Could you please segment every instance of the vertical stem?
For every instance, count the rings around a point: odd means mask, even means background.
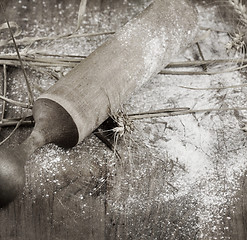
[[[29,105],[33,105],[34,100],[32,91],[30,85],[27,75],[27,74],[24,67],[22,59],[19,52],[18,48],[16,44],[15,38],[10,26],[9,22],[5,13],[5,10],[3,5],[1,1],[0,2],[0,7],[1,5],[3,15],[8,26],[9,31],[14,44],[17,55],[20,62],[21,68],[23,72],[24,77],[25,79],[28,92],[29,101]]]
[[[6,142],[15,132],[21,124],[24,119],[21,119],[17,124],[14,129],[4,140],[0,142],[0,146]]]
[[[205,59],[200,46],[198,42],[196,43],[199,53],[199,54],[202,60],[205,61]],[[207,65],[203,64],[202,67],[204,71],[207,71]]]
[[[5,98],[6,97],[7,89],[7,77],[6,64],[4,64],[3,67],[3,87],[2,94]],[[6,101],[3,101],[2,108],[2,112],[1,121],[3,121],[5,115]]]

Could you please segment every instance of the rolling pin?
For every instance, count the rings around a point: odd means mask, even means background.
[[[22,189],[25,183],[25,163],[32,153],[38,148],[48,143],[53,143],[66,148],[74,146],[94,131],[109,115],[109,108],[113,113],[140,86],[157,73],[170,62],[172,58],[192,43],[197,32],[197,14],[189,0],[155,0],[142,12],[125,25],[101,46],[79,64],[34,102],[33,111],[35,126],[30,136],[21,144],[12,149],[0,149],[0,206],[4,206],[13,200]]]

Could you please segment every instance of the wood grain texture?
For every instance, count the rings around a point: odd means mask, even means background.
[[[216,236],[223,235],[225,239],[242,240],[247,238],[246,219],[247,214],[246,201],[246,175],[241,179],[240,188],[236,198],[240,199],[233,206],[231,205],[225,215],[225,224],[221,225],[212,224],[212,230],[216,225],[216,230],[205,233],[206,238],[200,238],[197,227],[198,219],[195,213],[198,209],[196,202],[188,196],[165,203],[153,201],[161,188],[173,189],[167,183],[163,177],[165,167],[161,160],[155,168],[147,168],[153,157],[142,145],[142,140],[138,141],[133,150],[136,157],[132,163],[138,174],[144,169],[150,169],[141,178],[139,185],[130,177],[126,177],[126,173],[132,172],[127,158],[117,161],[115,165],[110,165],[111,153],[96,138],[92,136],[70,151],[65,151],[52,145],[36,151],[26,168],[27,176],[25,189],[23,194],[6,208],[0,210],[0,239],[9,240],[76,240],[141,239],[206,239],[220,239]],[[59,32],[59,28],[53,18],[56,14],[53,4],[62,4],[62,9],[65,9],[66,1],[45,1],[48,7],[44,7],[40,1],[35,2],[23,0],[16,12],[12,7],[17,1],[6,1],[6,7],[15,21],[24,16],[30,16],[30,26],[35,18],[42,23],[52,24]],[[122,0],[90,0],[88,6],[93,12],[102,11],[110,7],[114,10],[121,12],[129,8]],[[15,137],[5,144],[12,147],[23,141],[30,134],[31,128],[21,128],[16,132]],[[9,77],[17,76],[21,80],[21,71],[8,68]],[[0,139],[6,137],[12,129],[1,129]],[[15,109],[7,108],[7,118],[16,116]],[[135,204],[134,197],[140,195],[139,202],[143,202],[142,206]],[[8,90],[12,93],[14,82],[9,82]],[[70,1],[75,7],[79,5],[79,1]],[[130,3],[143,4],[142,0],[134,1]],[[119,153],[124,156],[126,147]],[[27,10],[23,8],[21,4],[29,6]],[[19,21],[24,28],[27,23]],[[120,141],[120,148],[126,144]],[[70,19],[63,18],[63,20],[68,23]],[[125,185],[121,183],[123,176]],[[61,20],[61,15],[55,16]],[[220,151],[214,154],[223,154]],[[126,199],[130,200],[134,200],[127,203]],[[32,10],[35,5],[37,10]],[[109,21],[113,17],[109,15]],[[118,21],[124,22],[124,18]],[[25,88],[19,91],[25,92]],[[110,178],[106,178],[110,172]],[[173,166],[168,165],[169,169]]]
[[[79,135],[79,143],[92,132],[109,116],[109,108],[113,113],[119,108],[123,102],[127,100],[135,90],[146,82],[153,76],[157,75],[159,71],[171,61],[175,56],[189,45],[197,33],[197,16],[195,10],[184,1],[177,4],[171,1],[160,0],[156,0],[138,16],[129,22],[114,35],[88,57],[84,60],[45,93],[40,96],[39,99],[49,99],[61,105],[70,115],[74,121],[77,127]],[[182,17],[185,15],[179,15],[180,12],[187,12],[190,17]]]

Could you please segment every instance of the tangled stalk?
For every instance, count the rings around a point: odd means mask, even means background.
[[[228,0],[230,5],[234,8],[235,11],[239,16],[240,21],[245,25],[247,25],[247,13],[245,4],[243,4],[242,0]]]

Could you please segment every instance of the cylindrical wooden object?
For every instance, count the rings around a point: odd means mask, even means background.
[[[145,10],[135,18],[129,22],[111,38],[77,66],[44,94],[40,96],[38,101],[45,99],[52,100],[64,108],[72,118],[76,125],[78,132],[78,142],[80,142],[101,124],[109,115],[109,109],[114,112],[130,95],[134,90],[160,71],[164,67],[183,49],[193,41],[197,28],[197,20],[195,11],[188,1],[184,0],[175,1],[171,0],[156,0]]]
[[[134,90],[160,71],[164,67],[182,50],[192,42],[197,31],[197,15],[190,2],[186,0],[156,0],[138,16],[128,23],[104,44],[83,61],[45,93],[40,96],[34,104],[33,113],[36,124],[29,138],[13,150],[0,149],[0,207],[13,200],[24,184],[25,175],[24,169],[25,162],[35,149],[47,143],[54,143],[68,148],[75,145],[86,137],[108,117],[109,111],[114,112],[131,94]]]

